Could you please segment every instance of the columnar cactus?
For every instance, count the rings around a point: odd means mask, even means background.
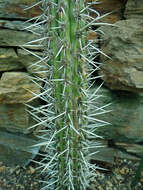
[[[96,105],[96,101],[99,96],[97,93],[100,87],[94,92],[90,94],[90,89],[93,85],[89,82],[91,77],[91,73],[98,69],[99,65],[94,62],[95,58],[100,52],[94,40],[87,41],[87,33],[91,26],[98,25],[97,21],[100,17],[99,13],[95,10],[93,10],[91,5],[97,3],[96,1],[92,2],[84,0],[41,0],[35,4],[40,6],[42,10],[42,14],[34,19],[33,20],[33,25],[25,28],[41,37],[20,47],[29,52],[27,48],[32,46],[41,47],[43,50],[43,57],[38,56],[35,52],[31,53],[40,60],[33,64],[40,68],[42,61],[46,64],[45,70],[40,72],[46,72],[46,77],[37,77],[36,81],[38,80],[37,85],[41,84],[38,82],[44,82],[44,86],[40,86],[41,90],[41,94],[36,96],[44,100],[45,104],[37,108],[30,106],[32,109],[31,114],[35,117],[37,124],[31,127],[43,126],[43,129],[39,131],[39,137],[42,141],[35,146],[44,146],[46,153],[42,155],[43,157],[39,164],[39,169],[46,174],[45,185],[43,189],[52,190],[85,190],[89,187],[91,178],[93,178],[97,175],[95,171],[97,166],[90,163],[90,156],[89,149],[97,145],[91,141],[97,138],[97,136],[95,132],[97,127],[98,127],[107,123],[96,119],[96,114],[104,113],[104,107],[101,108]],[[97,16],[96,18],[92,18],[88,12],[94,12]]]

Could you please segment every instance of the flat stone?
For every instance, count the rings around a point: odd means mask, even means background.
[[[112,23],[112,24],[122,19],[123,17],[123,13],[122,15],[125,5],[125,4],[127,0],[115,0],[117,1],[113,0],[98,0],[99,4],[94,5],[93,8],[101,14],[99,15],[104,15],[108,13],[109,13],[111,14],[107,15],[98,21],[105,23]],[[90,14],[94,16],[95,18],[97,15],[93,13]],[[93,3],[93,0],[88,0],[89,2],[92,1]]]
[[[126,6],[125,10],[124,15],[126,19],[143,19],[143,4],[142,0],[128,0]]]
[[[105,162],[113,164],[115,163],[115,159],[118,158],[132,160],[138,161],[141,159],[135,156],[133,156],[127,153],[121,151],[115,148],[111,148],[106,146],[107,147],[98,148],[94,148],[96,149],[91,150],[91,153],[93,153],[91,157],[89,158],[92,160],[102,161]],[[96,152],[97,151],[99,152]]]
[[[105,121],[109,123],[102,127],[99,127],[96,131],[96,133],[104,138],[104,139],[109,140],[111,139],[116,142],[121,142],[130,143],[134,144],[143,142],[143,126],[142,128],[143,120],[143,115],[142,117],[143,109],[143,94],[139,94],[131,93],[123,91],[113,91],[113,92],[106,88],[102,87],[100,90],[100,95],[102,95],[102,97],[98,99],[98,107],[100,107],[108,104],[111,103],[111,105],[105,108],[106,111],[112,110],[111,111],[100,115],[95,116],[96,118],[97,119]],[[96,112],[99,113],[99,110]],[[91,93],[93,93],[92,90]]]
[[[101,35],[101,36],[103,40],[101,46],[102,51],[112,59],[110,59],[104,56],[101,56],[101,61],[103,64],[99,73],[105,76],[103,76],[103,80],[105,80],[107,86],[112,89],[115,90],[121,90],[137,92],[143,92],[143,45],[142,47],[143,41],[142,35],[143,33],[143,20],[141,19],[131,19],[127,20],[124,20],[116,22],[116,26],[114,27],[108,26],[99,28],[104,32],[104,35]]]
[[[26,106],[23,104],[1,104],[0,107],[0,128],[3,128],[7,130],[8,131],[24,133],[28,133],[29,132],[28,130],[30,123],[30,116],[26,109]]]
[[[23,103],[28,102],[30,99],[35,97],[34,93],[35,94],[40,94],[40,87],[30,80],[30,76],[28,73],[24,72],[4,72],[1,77],[0,84],[0,104],[6,104]]]
[[[0,19],[0,27],[4,29],[9,29],[22,31],[25,27],[29,27],[31,24],[30,23],[19,20],[10,20],[12,21]]]
[[[89,148],[89,156],[91,160],[95,160],[109,163],[114,164],[117,157],[118,158],[132,160],[140,161],[139,160],[141,159],[136,155],[132,155],[132,153],[135,153],[134,151],[126,152],[127,148],[128,147],[134,146],[137,147],[139,146],[135,144],[133,145],[125,143],[119,143],[115,144],[118,145],[121,149],[118,148],[114,146],[115,147],[109,147],[108,142],[109,141],[101,140],[97,140],[92,143],[92,145],[96,143],[95,142],[99,145],[98,146],[93,148]],[[139,153],[139,148],[136,152],[137,153]],[[143,146],[140,145],[140,149],[142,147],[143,149]],[[143,152],[142,150],[141,152]],[[124,145],[126,146],[123,146]],[[121,150],[122,149],[124,150]]]
[[[19,59],[18,55],[17,54],[13,48],[0,48],[0,71],[7,71],[16,70],[20,70],[24,68],[24,66]]]
[[[39,15],[40,13],[41,15],[41,8],[40,10],[39,6],[33,7],[32,9],[28,10],[23,10],[25,9],[36,3],[35,0],[3,0],[5,1],[1,0],[0,1],[0,18],[21,19],[28,19]]]
[[[16,71],[25,70],[30,74],[34,76],[37,76],[41,78],[45,78],[46,76],[47,67],[45,62],[44,61],[40,61],[40,59],[43,59],[43,53],[38,51],[35,51],[30,53],[24,50],[20,49],[17,48],[16,50],[13,48],[0,48],[0,71]],[[37,55],[37,57],[31,54],[33,53]]]
[[[40,60],[44,59],[43,58],[43,54],[42,52],[34,51],[33,53],[37,55],[37,57],[24,50],[20,49],[16,50],[18,51],[18,56],[20,61],[25,68],[29,74],[40,77],[41,78],[46,78],[47,66],[46,62]]]
[[[141,144],[134,144],[130,143],[130,144],[119,142],[114,143],[119,147],[125,150],[126,150],[126,152],[130,154],[130,153],[133,154],[134,154],[140,157],[140,158],[143,157],[143,145]]]
[[[13,166],[18,165],[23,166],[27,166],[34,157],[38,154],[39,148],[40,147],[32,147],[32,145],[34,145],[37,143],[35,139],[34,141],[34,138],[30,137],[29,138],[23,135],[18,134],[14,134],[6,132],[1,131],[0,134],[0,161],[4,163],[8,166]]]
[[[6,47],[10,46],[10,47],[14,46],[12,47],[17,47],[25,45],[26,43],[37,39],[37,38],[38,37],[33,34],[29,32],[21,31],[12,30],[8,29],[1,29],[0,32],[0,43],[1,47]],[[33,44],[35,43],[32,44],[36,46],[34,46],[30,47],[32,46],[24,46],[30,49],[40,49],[40,47],[37,47],[37,43]]]

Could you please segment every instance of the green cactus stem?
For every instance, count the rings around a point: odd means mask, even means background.
[[[29,107],[33,109],[30,113],[36,118],[37,124],[31,127],[32,128],[43,125],[44,130],[39,131],[41,142],[36,145],[45,147],[45,152],[44,157],[39,164],[40,171],[46,175],[45,184],[43,189],[52,190],[86,190],[90,185],[90,180],[96,176],[96,170],[97,166],[90,163],[89,159],[89,150],[91,146],[91,139],[95,139],[98,137],[95,132],[97,127],[107,123],[96,119],[96,115],[104,111],[103,108],[99,108],[94,104],[98,97],[97,93],[101,86],[93,93],[90,93],[90,87],[89,82],[91,77],[90,73],[99,68],[99,65],[94,63],[94,58],[100,52],[94,40],[87,41],[87,32],[91,27],[93,25],[98,25],[97,21],[100,17],[99,13],[92,9],[92,4],[96,4],[98,2],[88,2],[85,0],[40,0],[42,13],[39,17],[36,17],[32,25],[26,29],[31,31],[33,30],[41,38],[20,47],[29,52],[31,52],[26,48],[36,42],[37,47],[42,47],[43,51],[43,57],[40,57],[33,53],[40,60],[36,63],[39,68],[42,61],[47,65],[45,70],[46,76],[45,78],[36,77],[38,81],[44,82],[45,86],[40,86],[41,94],[36,96],[44,100],[45,104],[38,108]],[[89,13],[90,10],[97,14],[97,18],[92,18]],[[94,66],[94,69],[89,69],[89,66]]]

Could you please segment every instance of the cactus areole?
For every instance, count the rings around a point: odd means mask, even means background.
[[[43,182],[44,185],[42,189],[49,190],[86,190],[90,185],[91,178],[95,178],[97,166],[90,163],[90,156],[89,149],[97,145],[91,141],[97,138],[95,131],[97,127],[102,126],[107,123],[96,119],[96,114],[99,114],[103,109],[95,105],[96,100],[98,96],[97,92],[100,87],[96,89],[93,93],[90,93],[91,82],[89,83],[92,72],[99,68],[99,64],[95,64],[94,59],[100,51],[97,47],[95,40],[87,40],[87,34],[88,30],[92,31],[92,25],[98,26],[98,19],[100,19],[100,15],[97,11],[92,9],[92,5],[97,3],[96,1],[74,0],[42,0],[34,5],[42,8],[42,14],[30,21],[30,24],[33,20],[32,26],[25,28],[37,34],[38,38],[20,47],[29,52],[28,47],[33,46],[42,47],[43,51],[43,56],[41,57],[32,52],[32,54],[40,60],[33,64],[40,68],[41,62],[44,62],[46,66],[44,71],[41,71],[47,73],[45,78],[36,77],[37,85],[40,85],[39,81],[44,83],[44,86],[40,86],[41,90],[41,94],[36,97],[44,100],[45,104],[37,108],[31,106],[31,114],[34,116],[37,123],[33,126],[31,128],[42,126],[42,130],[39,131],[39,137],[42,141],[34,146],[43,146],[46,153],[43,153],[43,159],[38,163],[40,171],[46,176]],[[91,17],[89,12],[93,12],[97,16],[94,18]]]

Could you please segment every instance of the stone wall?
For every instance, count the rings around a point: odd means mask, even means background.
[[[134,1],[136,0],[130,0],[126,1],[119,1],[123,6],[118,12],[120,16],[122,12],[122,15],[119,19],[119,17],[114,21],[106,18],[105,21],[108,20],[108,23],[113,23],[115,26],[103,26],[100,28],[103,33],[98,36],[103,40],[100,43],[101,50],[110,57],[104,56],[105,55],[100,56],[100,62],[102,63],[101,70],[97,73],[103,76],[101,79],[105,81],[104,86],[101,90],[101,94],[104,96],[99,104],[107,103],[112,103],[107,109],[113,110],[112,111],[103,115],[98,118],[103,119],[111,124],[99,129],[99,134],[103,136],[106,140],[102,143],[106,146],[103,149],[103,156],[101,151],[102,158],[108,156],[104,154],[104,151],[111,152],[108,159],[113,160],[114,156],[119,156],[129,158],[137,159],[143,156],[142,146],[143,142],[143,74],[143,26],[143,7],[142,0]],[[114,10],[116,10],[115,5],[112,9],[114,15]],[[116,4],[117,8],[121,7]],[[115,17],[111,15],[111,19]]]
[[[32,5],[36,0],[8,0],[6,1],[1,1],[0,4],[0,153],[0,160],[4,162],[9,165],[14,164],[18,164],[23,165],[27,164],[34,155],[38,152],[38,148],[31,148],[30,146],[35,143],[35,138],[32,131],[27,129],[34,124],[34,122],[31,117],[27,110],[26,102],[32,99],[30,102],[31,105],[39,104],[38,100],[34,100],[34,96],[33,93],[38,94],[40,93],[40,89],[30,78],[40,74],[36,72],[39,71],[39,68],[32,66],[31,68],[31,64],[37,61],[35,57],[27,51],[23,50],[20,46],[27,43],[30,40],[36,39],[36,36],[30,32],[26,32],[22,29],[29,26],[25,21],[31,18],[40,14],[40,10],[38,6],[29,10],[23,10]],[[41,50],[37,48],[36,50],[34,47],[34,54],[41,55]],[[42,62],[41,65],[41,70],[44,66]]]
[[[97,39],[102,38],[101,48],[111,59],[101,55],[99,61],[103,63],[101,70],[98,74],[104,74],[103,80],[105,81],[105,86],[102,87],[101,92],[104,96],[98,103],[102,105],[112,102],[111,106],[107,108],[113,111],[102,116],[102,119],[111,123],[111,125],[105,127],[98,131],[105,139],[102,143],[105,146],[95,158],[112,162],[115,156],[125,157],[132,159],[139,159],[143,154],[142,148],[143,136],[142,118],[143,104],[143,74],[142,76],[143,68],[142,27],[143,7],[140,0],[136,1],[132,0],[102,0],[99,5],[94,5],[101,15],[107,15],[100,21],[115,24],[115,26],[105,26],[101,27],[105,35],[101,35],[89,32],[88,39]],[[33,78],[38,75],[45,77],[44,73],[40,74],[39,71],[44,69],[45,65],[41,62],[41,69],[30,65],[38,60],[28,51],[24,50],[19,46],[25,44],[31,40],[36,39],[36,35],[30,32],[26,32],[22,29],[30,25],[24,21],[40,14],[40,10],[38,6],[28,10],[23,10],[35,2],[35,0],[9,0],[0,2],[0,152],[1,150],[0,159],[9,165],[16,164],[26,165],[34,156],[38,152],[39,148],[31,148],[30,145],[35,144],[36,139],[33,131],[27,129],[35,123],[27,111],[27,107],[25,103],[30,100],[30,105],[36,105],[41,104],[34,97],[33,92],[38,95],[40,91],[38,86],[30,80],[29,76]],[[43,54],[41,48],[26,46],[32,50],[34,54],[39,55]],[[123,148],[126,152],[123,153],[119,148]],[[132,155],[129,154],[131,151]]]

